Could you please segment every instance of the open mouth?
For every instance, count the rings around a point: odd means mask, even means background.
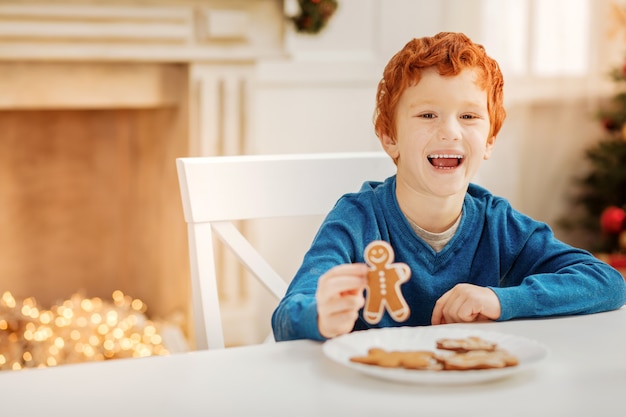
[[[428,156],[428,160],[434,167],[444,169],[452,169],[457,167],[461,165],[464,159],[463,155],[443,154],[432,154]]]

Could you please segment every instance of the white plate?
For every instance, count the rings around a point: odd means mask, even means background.
[[[509,376],[527,370],[546,358],[549,349],[533,340],[518,336],[496,332],[482,331],[472,328],[444,326],[410,327],[398,327],[375,329],[354,332],[331,339],[324,343],[323,350],[327,357],[350,368],[375,377],[401,382],[425,384],[463,384],[489,381]],[[397,368],[388,368],[351,362],[349,358],[359,355],[365,355],[370,348],[377,347],[388,350],[429,350],[437,352],[436,341],[441,338],[464,338],[470,336],[476,336],[495,343],[517,357],[520,363],[516,366],[496,369],[460,371],[440,371],[412,370]]]

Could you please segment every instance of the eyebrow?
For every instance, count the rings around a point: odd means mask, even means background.
[[[461,103],[461,106],[466,107],[474,107],[487,108],[487,100],[485,99],[484,103],[473,100],[467,100]],[[437,105],[438,103],[429,99],[428,101],[420,101],[409,103],[408,108],[411,109],[415,109],[416,107],[429,106]]]

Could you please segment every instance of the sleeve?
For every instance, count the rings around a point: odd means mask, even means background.
[[[379,238],[376,226],[371,227],[371,221],[370,211],[357,201],[345,198],[339,201],[323,222],[314,239],[310,248],[304,257],[303,262],[290,284],[285,296],[279,303],[272,316],[272,327],[274,335],[276,341],[303,339],[324,340],[317,327],[317,307],[315,297],[319,277],[334,266],[347,263],[362,262],[363,242]]]
[[[502,310],[500,320],[506,320],[515,318],[597,313],[622,307],[626,302],[626,282],[619,272],[590,253],[566,244],[556,238],[548,225],[534,220],[513,210],[509,206],[502,224],[506,225],[500,232],[501,245],[509,258],[508,270],[503,271],[500,286],[492,288],[500,300]]]

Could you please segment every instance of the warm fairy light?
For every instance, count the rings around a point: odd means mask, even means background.
[[[46,311],[42,312],[39,318],[39,319],[42,324],[49,324],[53,321],[54,317],[52,312],[50,311]]]
[[[68,300],[47,310],[41,308],[32,296],[19,302],[10,292],[4,292],[0,299],[0,369],[10,369],[15,370],[32,367],[41,367],[97,360],[164,355],[169,353],[162,343],[164,339],[159,335],[157,326],[144,315],[147,307],[141,300],[133,298],[118,290],[112,294],[112,302],[106,302],[99,298],[85,298],[76,294]]]
[[[8,307],[11,308],[15,308],[16,304],[16,302],[11,293],[7,291],[8,292],[4,292],[2,298],[2,303]]]
[[[92,323],[95,325],[99,324],[102,320],[102,316],[100,314],[96,313],[92,314],[90,316],[91,323]]]
[[[138,299],[134,299],[131,303],[131,308],[137,311],[143,311],[144,307],[144,305],[142,301]]]
[[[102,335],[109,333],[109,326],[103,323],[103,324],[98,325],[97,330],[98,333]]]
[[[81,302],[81,307],[84,311],[88,312],[92,311],[93,307],[93,304],[91,300],[89,299],[83,299]]]

